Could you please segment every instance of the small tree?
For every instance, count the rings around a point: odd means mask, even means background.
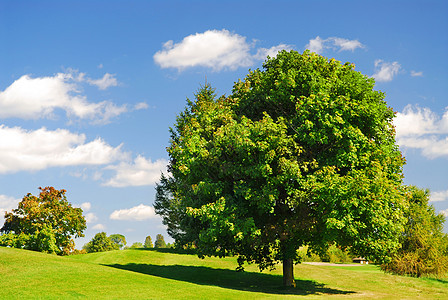
[[[118,245],[119,249],[121,249],[126,246],[126,240],[124,235],[118,234],[112,234],[111,236],[110,234],[110,239],[115,243]]]
[[[86,222],[82,213],[82,209],[73,207],[67,200],[65,195],[66,190],[57,190],[51,186],[44,188],[39,188],[41,191],[38,197],[28,194],[19,203],[18,208],[5,213],[5,222],[0,232],[7,234],[0,241],[15,247],[60,254],[69,254],[74,248],[75,244],[72,237],[84,237],[83,231],[86,229]]]
[[[145,239],[144,248],[152,248],[154,247],[153,244],[151,237],[152,236],[147,236]]]
[[[83,250],[84,249],[89,253],[98,252],[102,252],[114,250],[118,250],[119,248],[118,244],[114,243],[111,238],[107,236],[105,232],[101,232],[96,234],[92,240],[83,246]]]
[[[443,224],[446,218],[441,214],[436,214],[433,206],[428,204],[429,200],[429,190],[423,190],[411,185],[407,191],[407,195],[409,202],[409,207],[406,214],[408,222],[405,227],[401,240],[402,247],[389,263],[382,265],[382,269],[395,274],[408,275],[419,277],[423,275],[433,274],[437,276],[445,276],[448,269],[448,235],[443,233]]]
[[[164,238],[162,234],[157,234],[155,243],[154,244],[154,248],[166,248],[166,244],[164,240]]]

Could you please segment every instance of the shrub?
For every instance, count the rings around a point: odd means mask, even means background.
[[[139,248],[144,248],[143,244],[140,242],[136,242],[132,244],[130,248],[132,249]]]

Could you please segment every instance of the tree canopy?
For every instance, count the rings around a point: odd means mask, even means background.
[[[246,262],[259,264],[260,269],[272,267],[279,261],[283,262],[284,285],[294,285],[292,264],[298,261],[297,249],[305,244],[315,251],[325,251],[331,243],[343,247],[351,247],[352,252],[377,261],[387,261],[392,253],[400,247],[399,234],[403,231],[405,202],[402,186],[402,168],[404,160],[395,141],[395,133],[392,121],[394,113],[384,100],[384,94],[374,90],[374,80],[356,71],[353,65],[326,58],[307,51],[303,53],[282,51],[274,58],[268,58],[261,70],[250,71],[245,79],[235,83],[231,96],[218,98],[209,84],[201,88],[193,101],[188,100],[186,109],[178,117],[171,131],[171,140],[168,148],[170,177],[163,176],[157,188],[155,208],[168,226],[168,232],[180,244],[194,243],[200,256],[211,255],[216,256],[237,255],[240,268]]]
[[[145,239],[144,246],[144,248],[153,248],[154,246],[152,241],[151,236],[148,235]]]
[[[93,239],[83,246],[83,247],[88,253],[101,252],[110,251],[119,249],[119,245],[115,242],[109,237],[107,235],[105,232],[99,232],[92,238]]]
[[[121,234],[113,234],[109,236],[109,237],[112,241],[118,245],[119,249],[123,249],[126,245],[127,244],[125,236]]]
[[[154,245],[154,248],[165,248],[167,247],[166,243],[162,234],[158,234],[157,233],[156,238]]]
[[[0,238],[0,243],[15,247],[60,254],[68,254],[74,249],[75,245],[72,237],[84,237],[83,231],[86,229],[86,222],[81,208],[75,208],[67,201],[64,189],[58,190],[52,187],[47,187],[43,188],[39,188],[41,191],[38,197],[28,194],[19,202],[17,209],[5,213],[5,221],[3,226],[0,230],[3,234]]]

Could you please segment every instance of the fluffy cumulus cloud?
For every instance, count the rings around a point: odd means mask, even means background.
[[[403,148],[409,148],[420,149],[426,158],[448,157],[448,110],[441,116],[433,112],[428,108],[422,108],[417,106],[407,105],[403,111],[404,112],[399,112],[394,120],[394,125],[396,126],[397,138],[397,143]]]
[[[246,42],[246,38],[237,34],[233,34],[226,30],[210,30],[203,33],[198,33],[186,37],[179,43],[174,44],[172,40],[165,43],[162,50],[157,52],[154,56],[154,61],[163,68],[177,68],[180,70],[190,67],[199,66],[209,67],[218,70],[225,68],[235,69],[239,67],[251,66],[252,62],[250,54],[250,45]]]
[[[310,40],[308,44],[307,43],[306,48],[313,52],[321,54],[324,50],[329,49],[339,51],[352,51],[352,52],[358,48],[366,48],[363,44],[357,40],[350,40],[338,37],[332,37],[325,39],[323,39],[318,36],[315,38]]]
[[[433,202],[439,202],[443,201],[448,200],[448,190],[444,191],[431,192],[430,200]]]
[[[89,202],[85,202],[81,204],[80,207],[83,211],[84,212],[86,212],[90,210],[91,208],[91,203]]]
[[[111,74],[106,74],[102,79],[94,80],[85,77],[84,73],[69,72],[56,74],[55,76],[33,78],[29,75],[24,75],[15,81],[3,91],[0,91],[0,118],[16,118],[29,119],[54,118],[56,110],[64,110],[69,117],[73,117],[81,119],[87,119],[97,123],[107,123],[110,119],[127,111],[126,105],[117,106],[111,102],[105,101],[95,103],[87,101],[86,97],[80,93],[78,84],[81,82],[88,82],[98,86],[101,90],[117,84],[116,80]]]
[[[371,76],[374,77],[376,81],[381,82],[385,82],[392,81],[395,75],[397,75],[401,68],[401,65],[397,62],[386,62],[382,60],[379,59],[374,62],[375,68],[375,73]]]
[[[114,148],[99,138],[89,142],[86,141],[86,136],[82,134],[76,134],[64,129],[59,129],[54,131],[43,128],[36,130],[27,130],[17,127],[8,127],[4,125],[0,125],[0,165],[0,174],[11,173],[22,171],[35,171],[45,169],[51,167],[58,167],[82,165],[100,165],[109,164],[119,160],[127,159],[128,155],[121,150],[121,145]]]
[[[198,66],[211,68],[216,71],[224,69],[234,70],[240,67],[247,67],[252,65],[257,59],[265,59],[267,55],[273,56],[281,49],[289,48],[291,47],[283,44],[267,49],[263,48],[258,50],[256,54],[251,54],[250,50],[254,47],[255,43],[247,43],[246,37],[224,30],[209,30],[205,32],[193,34],[186,37],[179,43],[175,43],[171,40],[165,43],[162,50],[158,51],[154,56],[155,62],[163,68],[175,68],[180,71],[190,67],[194,67]]]
[[[139,205],[128,209],[115,210],[110,216],[110,219],[115,220],[126,220],[141,221],[157,217],[156,215],[153,207],[142,204]]]
[[[117,165],[109,166],[105,169],[113,170],[115,174],[111,179],[104,183],[105,186],[120,187],[154,185],[160,178],[161,173],[166,171],[167,161],[163,159],[156,160],[154,162],[139,155],[133,162],[122,162]]]
[[[90,213],[85,214],[86,223],[93,223],[97,221],[98,219],[98,218],[95,214],[90,212]]]

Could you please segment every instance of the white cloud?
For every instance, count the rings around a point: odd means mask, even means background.
[[[250,44],[246,42],[246,37],[224,30],[209,30],[203,33],[197,33],[186,37],[179,43],[175,43],[171,40],[167,42],[163,45],[163,50],[158,51],[154,56],[155,62],[163,68],[176,68],[180,71],[190,67],[194,67],[198,66],[211,68],[216,71],[227,69],[234,70],[240,67],[247,67],[252,65],[256,60],[265,59],[268,54],[274,56],[279,50],[292,47],[282,44],[268,49],[264,48],[258,49],[257,54],[253,55],[249,51],[254,47],[254,43]]]
[[[323,39],[318,36],[315,38],[310,40],[308,44],[305,47],[311,51],[321,54],[325,49],[330,49],[338,51],[352,51],[352,52],[358,48],[366,48],[363,44],[357,40],[350,40],[342,38],[336,37],[332,37],[325,39]]]
[[[116,75],[107,73],[102,77],[104,78],[93,80],[95,79],[87,79],[87,81],[89,84],[97,86],[100,90],[104,90],[110,87],[117,86],[118,86],[118,82],[116,78],[113,77]]]
[[[249,51],[251,46],[246,42],[246,38],[237,34],[230,33],[228,30],[209,30],[203,33],[197,33],[186,37],[179,43],[174,44],[172,40],[165,43],[162,50],[157,52],[154,56],[154,61],[163,68],[176,68],[180,70],[190,67],[199,66],[210,67],[217,71],[224,68],[228,68],[233,70],[239,67],[246,67],[252,65],[252,59]]]
[[[433,159],[440,157],[448,157],[448,137],[440,139],[434,136],[426,138],[422,137],[411,137],[401,138],[397,140],[398,144],[402,147],[408,148],[421,149],[423,156],[428,158]]]
[[[0,228],[3,224],[4,220],[4,216],[5,212],[11,212],[11,210],[16,208],[18,207],[18,203],[22,200],[20,199],[16,199],[16,198],[4,195],[0,195]]]
[[[96,223],[94,222],[98,221],[98,218],[93,212],[85,213],[89,211],[92,206],[93,205],[89,202],[82,202],[80,206],[84,214],[85,220],[86,218],[86,223]]]
[[[428,108],[421,108],[417,106],[407,105],[402,112],[398,112],[394,121],[395,127],[396,125],[397,135],[401,137],[406,136],[420,136],[426,134],[443,133],[445,129],[448,134],[448,115],[446,112],[441,122],[437,114],[433,112]],[[447,128],[443,129],[446,125]]]
[[[307,45],[305,47],[311,51],[312,52],[318,53],[322,53],[322,51],[324,48],[324,40],[322,40],[318,35],[315,39],[311,39]]]
[[[417,106],[407,105],[401,114],[399,112],[393,122],[396,127],[397,139],[397,143],[403,148],[409,148],[420,149],[423,155],[431,159],[444,156],[448,156],[448,110],[444,113],[442,117],[433,112],[428,108],[421,108]]]
[[[105,228],[107,227],[102,224],[97,224],[91,228],[97,230],[102,230],[107,229]]]
[[[357,40],[350,40],[342,38],[338,38],[337,37],[333,38],[330,38],[333,42],[336,47],[339,47],[339,51],[353,51],[358,48],[364,48],[365,46]]]
[[[104,101],[97,103],[92,103],[87,101],[86,97],[80,94],[79,88],[77,84],[90,79],[85,79],[85,74],[69,70],[69,73],[60,73],[51,77],[43,77],[33,78],[28,75],[24,75],[15,81],[8,87],[4,91],[0,91],[0,118],[18,118],[27,119],[54,118],[55,111],[59,109],[66,111],[67,116],[82,119],[89,119],[99,123],[106,123],[113,117],[127,111],[126,106],[118,106],[108,101]],[[98,82],[102,87],[106,87],[112,79],[106,76]]]
[[[393,63],[383,61],[379,59],[375,61],[375,73],[371,76],[374,77],[376,81],[381,82],[386,82],[391,81],[396,74],[400,71],[401,67],[399,63],[397,62],[391,62]]]
[[[149,105],[148,104],[144,102],[142,102],[135,104],[134,109],[134,110],[138,110],[147,109],[149,108]]]
[[[117,220],[131,220],[140,221],[148,219],[157,217],[156,215],[153,207],[142,204],[139,205],[128,209],[115,210],[110,216],[110,219]]]
[[[121,150],[121,145],[114,147],[110,146],[106,142],[99,138],[86,143],[86,136],[82,134],[75,134],[63,129],[58,129],[53,131],[43,128],[33,131],[29,131],[16,127],[11,128],[0,124],[0,167],[0,174],[11,173],[22,171],[33,171],[45,169],[51,167],[57,167],[83,165],[101,165],[113,163],[114,161],[126,159],[129,156]]]
[[[89,202],[85,202],[81,204],[80,207],[84,212],[86,212],[90,210],[91,208],[91,203]]]
[[[166,167],[168,163],[166,160],[162,159],[157,160],[154,162],[139,155],[134,161],[133,163],[121,162],[119,165],[109,166],[105,169],[115,170],[115,176],[105,183],[106,186],[119,187],[135,186],[154,185],[160,178],[161,173],[166,171]]]
[[[272,48],[259,48],[254,56],[254,58],[259,60],[263,60],[267,58],[267,56],[272,57],[276,57],[277,54],[282,50],[286,50],[288,51],[293,49],[292,45],[280,44],[279,45],[271,47]]]
[[[110,102],[106,101],[103,101],[99,103],[98,102],[96,110],[98,111],[98,113],[96,117],[90,117],[95,120],[91,123],[96,124],[105,124],[109,123],[111,119],[118,116],[123,113],[127,112],[128,110],[126,105],[118,106]]]
[[[439,202],[443,201],[448,200],[448,190],[444,191],[432,192],[430,196],[430,201],[435,202]]]
[[[98,217],[93,213],[89,213],[85,214],[86,223],[93,223],[97,221],[98,219]]]
[[[411,72],[411,76],[414,77],[421,77],[423,76],[423,72],[422,71],[418,72],[413,70]]]

